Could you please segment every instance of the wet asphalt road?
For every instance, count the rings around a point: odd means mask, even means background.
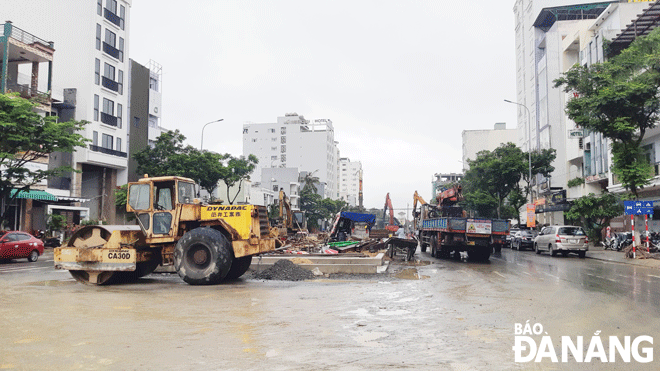
[[[104,287],[91,287],[75,283],[68,273],[52,269],[52,249],[36,263],[27,263],[24,259],[0,263],[0,369],[51,370],[312,370],[410,369],[415,370],[647,370],[660,370],[659,328],[660,270],[569,256],[565,258],[506,249],[486,263],[435,259],[417,250],[418,263],[393,263],[385,276],[329,278],[303,282],[244,280],[212,287],[195,287],[185,284],[175,275],[153,274],[133,284]],[[546,357],[541,362],[515,363],[514,358],[514,324],[539,323],[553,340],[561,361],[560,336],[585,337],[585,351],[592,336],[597,333],[603,338],[648,335],[654,337],[654,360],[650,363],[604,363],[598,358],[588,363],[578,363],[570,357],[566,363],[553,363]]]

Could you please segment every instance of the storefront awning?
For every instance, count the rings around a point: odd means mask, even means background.
[[[15,198],[26,199],[31,199],[45,201],[58,201],[57,197],[47,192],[39,190],[30,190],[26,191],[13,189],[10,197],[14,197],[17,191],[19,193]]]

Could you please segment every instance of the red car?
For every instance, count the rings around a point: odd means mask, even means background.
[[[10,231],[6,232],[0,232],[0,259],[5,259],[26,258],[31,262],[36,262],[39,256],[43,254],[44,249],[44,245],[43,241],[25,232],[17,231]]]

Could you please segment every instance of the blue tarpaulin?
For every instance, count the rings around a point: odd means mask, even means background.
[[[349,219],[350,220],[356,222],[365,222],[371,226],[371,225],[375,224],[376,218],[376,216],[371,214],[365,214],[350,212],[341,212],[340,217]]]

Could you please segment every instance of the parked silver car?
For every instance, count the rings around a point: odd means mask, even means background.
[[[556,256],[558,252],[565,256],[572,252],[577,253],[580,258],[584,258],[588,249],[588,245],[589,241],[584,230],[578,226],[571,226],[562,225],[558,226],[550,226],[543,228],[539,234],[535,239],[534,244],[534,249],[538,255],[543,251],[548,251],[552,256]]]

